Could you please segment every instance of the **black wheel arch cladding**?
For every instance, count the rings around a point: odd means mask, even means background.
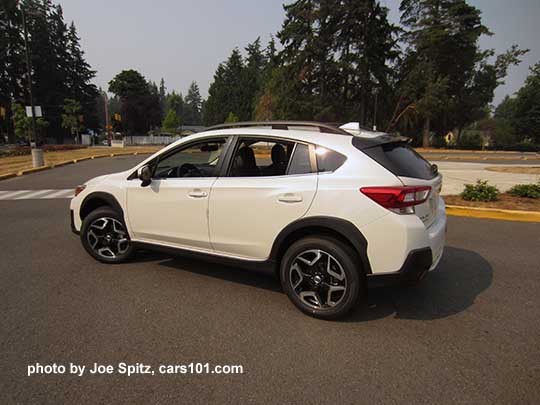
[[[289,239],[295,235],[308,236],[320,236],[317,234],[303,233],[303,231],[316,230],[327,230],[330,234],[337,234],[349,242],[351,246],[358,255],[362,264],[363,270],[366,274],[371,274],[371,269],[367,255],[367,249],[368,243],[366,239],[357,227],[349,221],[339,218],[323,216],[314,216],[300,219],[291,223],[280,232],[274,241],[270,255],[270,260],[278,262],[283,253],[289,246]]]

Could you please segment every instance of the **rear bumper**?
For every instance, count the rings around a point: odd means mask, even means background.
[[[398,271],[390,273],[372,274],[368,275],[368,280],[370,284],[374,283],[383,282],[384,284],[401,282],[414,281],[420,280],[430,269],[433,263],[433,257],[431,248],[427,247],[425,248],[417,249],[410,252],[402,266]]]
[[[429,269],[430,271],[435,269],[439,263],[442,257],[446,240],[447,222],[447,218],[443,199],[439,197],[439,202],[437,212],[437,219],[427,230],[429,243],[433,257],[432,264]]]
[[[408,272],[404,270],[409,266],[411,255],[418,251],[429,250],[431,259],[426,270],[432,270],[436,268],[443,254],[446,237],[447,220],[444,201],[440,198],[435,219],[428,228],[416,215],[404,215],[390,214],[361,228],[363,234],[368,242],[367,251],[373,275],[379,275],[383,276]],[[425,258],[419,271],[425,270]]]

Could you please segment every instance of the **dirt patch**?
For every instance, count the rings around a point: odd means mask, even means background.
[[[486,170],[497,172],[509,173],[524,174],[536,174],[540,175],[540,166],[494,166],[492,167],[487,167]]]
[[[540,199],[525,198],[519,197],[515,197],[505,193],[499,195],[499,201],[489,202],[467,201],[462,199],[460,195],[452,195],[442,196],[447,205],[452,205],[482,208],[495,208],[512,210],[535,211],[540,211]]]
[[[44,153],[45,165],[56,164],[65,161],[76,159],[80,159],[92,156],[106,156],[112,154],[132,153],[135,152],[143,154],[153,153],[161,149],[161,146],[151,146],[147,147],[136,147],[114,148],[90,148],[66,151],[62,151],[48,152]],[[22,156],[17,156],[0,158],[0,175],[12,172],[17,172],[21,170],[32,168],[32,160],[31,155],[26,155]]]

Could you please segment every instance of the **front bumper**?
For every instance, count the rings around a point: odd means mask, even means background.
[[[74,210],[70,210],[70,224],[71,230],[74,234],[78,235],[81,233],[76,229],[75,225],[74,218]]]

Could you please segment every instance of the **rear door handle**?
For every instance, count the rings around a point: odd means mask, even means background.
[[[208,196],[208,193],[204,191],[196,189],[191,191],[188,194],[189,197],[196,198],[204,198]]]
[[[278,197],[278,201],[286,203],[299,203],[303,201],[303,200],[302,196],[297,194],[291,193],[286,193],[284,194],[283,194]]]

